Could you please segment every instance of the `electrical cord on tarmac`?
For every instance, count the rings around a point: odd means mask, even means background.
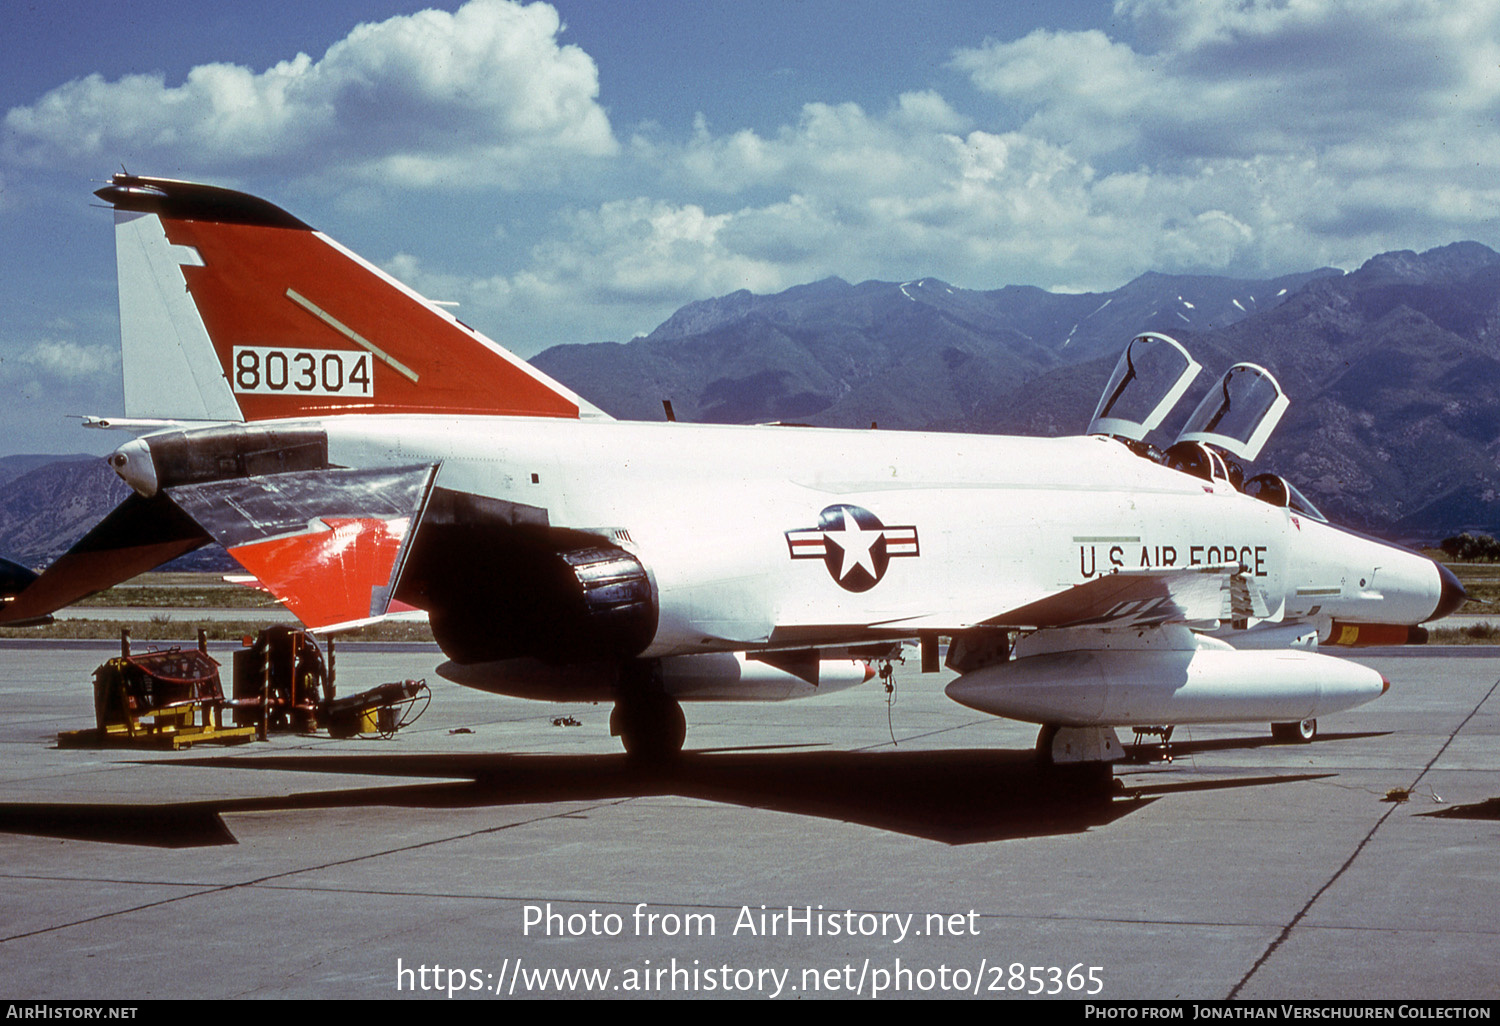
[[[425,713],[431,702],[431,692],[425,680],[405,682],[412,687],[409,694],[388,704],[390,708],[400,710],[398,718],[380,724],[374,734],[360,734],[356,736],[363,740],[390,740],[400,730],[414,723]]]
[[[900,746],[894,736],[892,709],[896,701],[896,683],[894,667],[890,659],[886,659],[879,664],[878,674],[885,688],[888,719],[888,726],[893,746]]]
[[[381,735],[384,740],[393,737],[396,731],[414,723],[425,713],[431,702],[431,692],[424,679],[417,681],[417,692],[405,701],[400,718],[388,732]]]

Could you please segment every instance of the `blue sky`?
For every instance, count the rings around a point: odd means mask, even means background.
[[[1377,252],[1470,239],[1500,245],[1500,0],[1132,0],[1056,3],[603,0],[325,3],[284,5],[139,0],[127,5],[42,1],[7,5],[0,17],[0,356],[0,452],[108,451],[120,437],[76,429],[64,414],[120,411],[111,221],[89,195],[114,169],[212,182],[265,195],[436,299],[459,302],[459,315],[523,356],[560,342],[622,340],[647,332],[683,303],[744,288],[764,293],[834,274],[852,281],[935,276],[971,289],[1019,283],[1066,290],[1114,288],[1144,271],[1257,275],[1361,262]]]

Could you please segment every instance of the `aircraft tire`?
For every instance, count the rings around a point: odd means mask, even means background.
[[[1309,743],[1317,737],[1317,719],[1305,719],[1300,721],[1287,723],[1271,723],[1271,731],[1273,739],[1281,743],[1296,744],[1302,744]]]
[[[611,716],[611,732],[620,737],[627,754],[636,762],[654,764],[670,761],[679,755],[685,741],[686,729],[685,715],[679,702],[667,695],[638,695],[618,700]]]

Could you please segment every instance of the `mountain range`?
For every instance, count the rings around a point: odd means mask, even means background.
[[[1131,336],[1147,329],[1176,337],[1205,365],[1205,371],[1154,441],[1169,442],[1198,399],[1227,366],[1246,359],[1272,370],[1292,400],[1291,409],[1254,469],[1282,472],[1338,522],[1412,541],[1431,541],[1461,530],[1496,532],[1500,520],[1500,255],[1479,243],[1463,242],[1424,252],[1383,253],[1350,274],[1329,268],[1264,280],[1149,273],[1110,293],[1060,294],[1014,286],[988,292],[968,291],[934,280],[850,284],[835,277],[766,297],[742,292],[685,306],[649,335],[624,343],[558,346],[537,355],[533,363],[618,417],[662,419],[661,399],[670,399],[679,419],[724,422],[792,421],[819,425],[1054,435],[1083,431],[1117,357]]]
[[[629,342],[562,345],[535,356],[533,364],[619,418],[661,420],[666,399],[680,420],[731,423],[782,421],[844,427],[1035,434],[1077,433],[1085,427],[1116,358],[1129,338],[1148,329],[1176,337],[1206,368],[1155,441],[1168,442],[1201,395],[1228,365],[1246,359],[1272,370],[1292,400],[1291,410],[1252,471],[1274,470],[1289,478],[1338,522],[1408,541],[1432,542],[1461,530],[1500,534],[1500,255],[1479,243],[1463,242],[1424,252],[1383,253],[1349,274],[1329,267],[1266,280],[1147,273],[1110,293],[1063,294],[1018,285],[985,292],[962,289],[934,279],[852,284],[833,277],[767,296],[741,291],[684,306],[649,334]],[[37,566],[56,557],[123,498],[125,488],[98,458],[0,456],[0,554]]]
[[[1106,357],[1111,363],[1129,339],[1141,331],[1216,330],[1276,304],[1303,284],[1341,272],[1325,269],[1266,281],[1148,273],[1112,293],[1062,294],[1016,285],[988,292],[965,290],[931,278],[901,283],[870,281],[854,285],[834,277],[765,297],[742,291],[685,306],[650,334],[630,342],[556,346],[535,357],[532,363],[618,417],[659,420],[665,397],[681,419],[725,423],[797,421],[829,426],[867,427],[872,420],[890,428],[993,431],[995,403],[1049,370]]]

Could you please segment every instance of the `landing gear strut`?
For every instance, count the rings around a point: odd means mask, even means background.
[[[1087,764],[1108,764],[1123,758],[1124,753],[1114,729],[1110,727],[1067,727],[1046,723],[1039,731],[1036,748],[1037,761],[1044,766],[1063,766]]]
[[[1065,791],[1075,791],[1084,796],[1107,799],[1116,786],[1112,764],[1124,755],[1113,727],[1089,727],[1075,728],[1046,723],[1039,731],[1036,748],[1036,762],[1048,778]]]
[[[621,670],[617,689],[615,705],[610,718],[610,735],[620,737],[627,753],[632,759],[645,763],[659,763],[669,761],[679,755],[685,740],[686,722],[681,705],[662,688],[658,663],[648,661],[627,663]]]

